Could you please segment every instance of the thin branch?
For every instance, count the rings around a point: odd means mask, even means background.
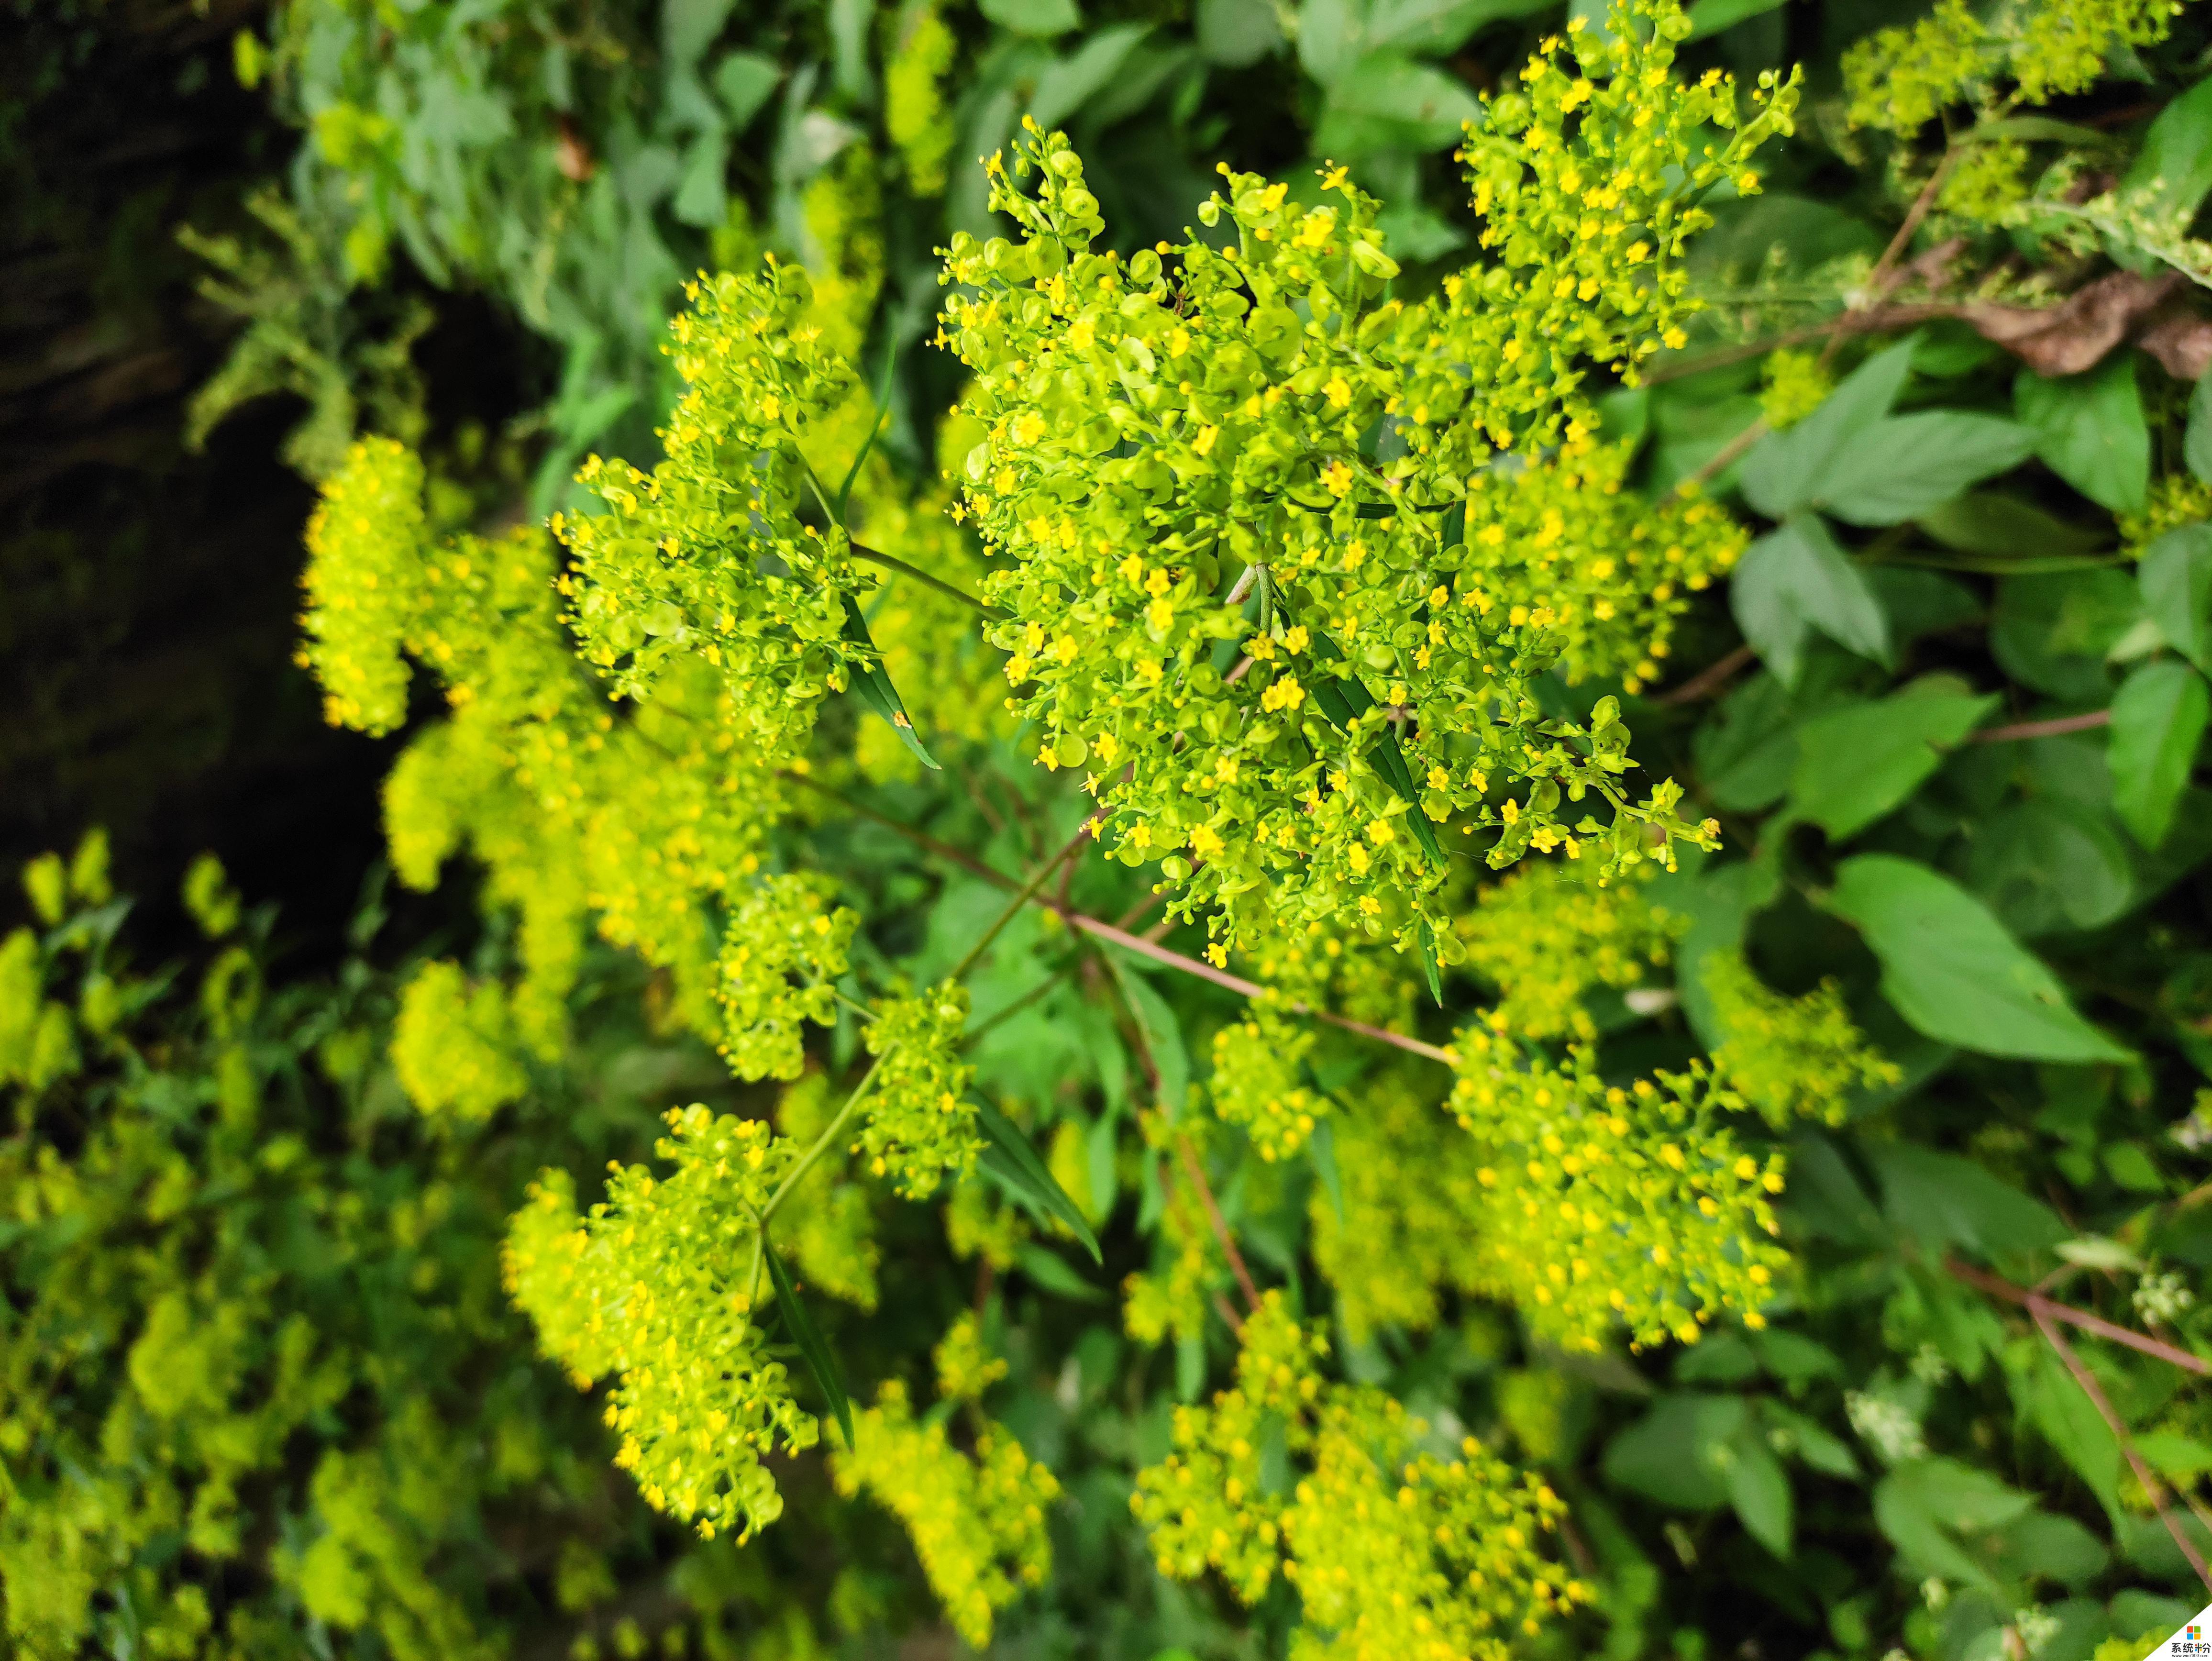
[[[1001,608],[986,603],[954,585],[904,561],[848,538],[847,546],[854,557],[919,581],[994,620],[1006,618],[1009,614]]]
[[[944,842],[869,806],[805,774],[782,768],[777,776],[786,782],[794,783],[822,795],[858,816],[894,831],[921,849],[990,881],[1011,887],[1012,880],[958,847]]]
[[[2051,1317],[2051,1305],[2033,1294],[2029,1309],[2041,1334],[2057,1353],[2108,1427],[2160,1520],[2208,1591],[2212,1591],[2212,1570],[2166,1505],[2164,1487],[2136,1450],[2124,1423],[2112,1407],[2098,1381],[2066,1342]]]
[[[1048,897],[1032,894],[1028,901],[1055,912],[1072,928],[1249,998],[1262,996],[1265,988],[1200,960],[1170,950],[1121,928],[1062,906]],[[1015,881],[964,852],[890,818],[803,775],[785,771],[780,776],[810,788],[978,876],[1011,891],[1018,886]],[[1457,1066],[1457,1058],[1451,1050],[1299,1002],[1288,1005],[1291,1012],[1448,1066]]]
[[[1180,1160],[1244,1296],[1249,1311],[1257,1311],[1261,1299],[1256,1286],[1231,1232],[1187,1136],[1178,1133],[1174,1140]]]
[[[1740,458],[1771,429],[1763,415],[1740,432],[1710,459],[1675,486],[1676,494],[1684,494],[1709,482]]]
[[[1696,702],[1711,695],[1740,671],[1756,660],[1757,653],[1747,643],[1734,649],[1677,687],[1650,700],[1662,705],[1678,705]]]
[[[2212,1363],[2196,1354],[2106,1320],[2090,1312],[2057,1302],[1953,1257],[1945,1265],[1954,1277],[1980,1290],[2027,1309],[2032,1315],[2040,1310],[2052,1317],[2198,1374],[2212,1378]]]
[[[1069,842],[1053,857],[1041,864],[947,977],[957,983],[973,968],[1008,922],[1027,904],[1036,898],[1046,881],[1096,830],[1097,820],[1086,818]]]
[[[2042,738],[2090,730],[2111,724],[2112,712],[2106,709],[2074,716],[2005,725],[1982,729],[1971,734],[1972,741],[1984,744]]]

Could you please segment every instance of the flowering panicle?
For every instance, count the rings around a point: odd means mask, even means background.
[[[988,1646],[996,1612],[1012,1603],[1023,1587],[1041,1585],[1051,1571],[1052,1554],[1044,1511],[1061,1493],[1051,1470],[1032,1460],[1003,1426],[981,1419],[971,1457],[953,1445],[941,1412],[915,1421],[904,1384],[894,1378],[882,1385],[877,1404],[857,1416],[854,1445],[832,1454],[831,1472],[840,1493],[849,1496],[866,1491],[907,1526],[927,1576],[957,1633],[975,1649]],[[939,1394],[943,1402],[974,1402],[1006,1367],[985,1357],[974,1317],[963,1315],[938,1347]]]
[[[1170,1455],[1139,1473],[1131,1509],[1150,1531],[1161,1573],[1188,1581],[1217,1569],[1244,1603],[1256,1603],[1279,1570],[1300,1592],[1304,1618],[1292,1654],[1338,1660],[1502,1661],[1514,1645],[1592,1594],[1539,1548],[1566,1507],[1538,1477],[1517,1473],[1468,1438],[1449,1461],[1422,1447],[1428,1428],[1380,1390],[1325,1382],[1317,1372],[1328,1342],[1292,1318],[1279,1292],[1271,1292],[1244,1326],[1236,1384],[1205,1407],[1176,1409]]]
[[[516,1056],[517,1041],[504,989],[495,980],[472,984],[459,965],[448,960],[423,964],[404,989],[391,1053],[400,1083],[415,1106],[427,1114],[452,1113],[464,1120],[483,1120],[505,1104],[519,1099],[529,1087],[528,1075]]]
[[[1571,684],[1595,677],[1618,677],[1632,694],[1655,678],[1671,648],[1673,629],[1692,599],[1731,568],[1748,545],[1748,534],[1725,510],[1696,495],[1675,492],[1655,503],[1623,483],[1634,446],[1600,445],[1585,439],[1568,442],[1553,459],[1520,468],[1499,465],[1483,471],[1469,484],[1462,573],[1512,622],[1516,617],[1540,620],[1559,650],[1558,671]]]
[[[1660,1074],[1626,1088],[1605,1086],[1587,1049],[1572,1052],[1564,1070],[1504,1037],[1493,1015],[1490,1031],[1474,1026],[1461,1035],[1459,1077],[1448,1105],[1484,1155],[1479,1178],[1490,1198],[1472,1256],[1483,1288],[1517,1306],[1537,1334],[1571,1350],[1596,1351],[1616,1325],[1625,1325],[1635,1345],[1696,1342],[1704,1326],[1729,1311],[1757,1328],[1776,1275],[1790,1260],[1771,1238],[1778,1227],[1770,1197],[1783,1189],[1782,1154],[1758,1158],[1742,1149],[1719,1115],[1745,1104],[1698,1062],[1685,1074]]]
[[[863,1110],[863,1123],[852,1151],[865,1157],[872,1175],[890,1177],[903,1196],[921,1200],[935,1193],[945,1177],[960,1177],[972,1171],[985,1146],[975,1127],[975,1109],[964,1093],[975,1069],[959,1060],[969,1007],[966,989],[947,981],[919,997],[892,999],[881,1004],[864,1037],[870,1052],[880,1057]]]
[[[2181,9],[2179,0],[2004,0],[1994,8],[1971,8],[1965,0],[1939,0],[1932,13],[1917,22],[1879,30],[1844,52],[1842,64],[1850,123],[1910,136],[1952,103],[1971,100],[1997,106],[1996,88],[2009,80],[2016,91],[2005,106],[2040,106],[2057,97],[2084,91],[2102,74],[2106,58],[2116,52],[2164,40]]]
[[[957,56],[957,40],[933,3],[917,9],[908,8],[884,15],[888,41],[884,67],[884,123],[887,134],[898,149],[911,192],[919,198],[941,195],[947,182],[947,164],[957,127],[945,106],[944,81]]]
[[[832,885],[824,879],[805,873],[761,878],[732,905],[720,960],[720,997],[725,1013],[721,1050],[733,1071],[744,1079],[797,1078],[804,1068],[803,1022],[829,1025],[835,1018],[835,981],[846,971],[848,946],[860,918],[848,908],[829,909]]]
[[[1272,1162],[1297,1154],[1332,1107],[1328,1098],[1303,1081],[1304,1062],[1316,1041],[1313,1031],[1262,1005],[1255,1005],[1249,1019],[1227,1025],[1216,1033],[1212,1045],[1213,1072],[1207,1090],[1214,1111],[1224,1122],[1243,1127],[1262,1159]]]
[[[962,464],[967,505],[990,549],[1013,561],[990,580],[1017,709],[1041,724],[1046,766],[1082,768],[1110,815],[1112,851],[1131,865],[1159,860],[1184,909],[1220,906],[1219,927],[1241,941],[1270,913],[1286,924],[1377,914],[1396,895],[1440,930],[1438,824],[1488,830],[1493,865],[1572,837],[1608,837],[1608,864],[1645,857],[1648,830],[1709,843],[1715,831],[1678,817],[1679,788],[1663,782],[1639,806],[1620,792],[1628,737],[1609,701],[1585,724],[1546,720],[1526,685],[1571,653],[1572,673],[1648,663],[1675,592],[1601,619],[1580,608],[1589,575],[1547,566],[1547,549],[1468,545],[1482,510],[1510,515],[1510,494],[1481,482],[1499,448],[1584,438],[1571,405],[1582,360],[1632,364],[1674,328],[1680,242],[1706,221],[1692,199],[1722,178],[1756,188],[1743,157],[1786,122],[1795,88],[1761,89],[1769,108],[1716,148],[1693,132],[1736,125],[1734,88],[1719,76],[1684,89],[1667,75],[1682,16],[1670,5],[1643,8],[1660,26],[1648,44],[1624,16],[1617,46],[1575,36],[1602,84],[1565,75],[1551,45],[1468,149],[1498,265],[1417,306],[1383,297],[1395,271],[1368,199],[1333,169],[1323,183],[1337,200],[1309,209],[1255,176],[1232,174],[1200,217],[1235,227],[1234,246],[1193,239],[1122,258],[1091,251],[1103,224],[1078,160],[1059,134],[1026,137],[1012,171],[1040,175],[1036,199],[1016,189],[996,158],[993,203],[1024,228],[1021,243],[955,237],[943,338],[975,372],[969,405],[987,431]],[[1691,575],[1724,568],[1740,535],[1694,502],[1646,533],[1665,539],[1635,554]],[[1555,482],[1598,502],[1610,462],[1577,452]],[[1540,258],[1574,265],[1559,294],[1516,274]],[[1611,825],[1559,814],[1594,793],[1612,805]]]
[[[542,1345],[575,1376],[616,1374],[606,1418],[622,1439],[616,1463],[633,1473],[649,1504],[696,1523],[703,1536],[734,1531],[741,1540],[780,1515],[782,1502],[761,1456],[814,1445],[818,1427],[793,1400],[783,1364],[767,1359],[765,1337],[751,1320],[753,1290],[747,1279],[759,1232],[756,1217],[797,1155],[761,1123],[741,1121],[696,1106],[667,1115],[672,1135],[656,1142],[656,1155],[676,1168],[660,1179],[644,1166],[611,1167],[606,1198],[578,1220],[565,1179],[544,1177],[511,1227],[505,1257],[508,1289],[538,1325]]]
[[[1547,863],[1523,868],[1483,889],[1456,923],[1471,967],[1501,990],[1495,1013],[1509,1031],[1526,1038],[1595,1037],[1595,1030],[1581,995],[1595,987],[1631,989],[1668,964],[1673,944],[1688,928],[1688,918],[1654,904],[1647,891],[1654,867],[1636,867],[1608,884],[1591,862]]]
[[[800,447],[812,426],[840,408],[854,386],[850,367],[823,342],[821,325],[806,318],[813,291],[803,270],[774,265],[763,277],[702,276],[686,288],[691,307],[672,321],[674,363],[687,386],[661,435],[665,455],[649,477],[624,463],[589,459],[577,477],[606,511],[555,515],[553,528],[575,559],[571,618],[584,654],[622,694],[647,697],[671,660],[696,655],[712,666],[732,695],[732,712],[750,747],[768,757],[793,754],[811,725],[819,700],[847,685],[852,666],[871,655],[850,636],[852,598],[866,587],[840,532],[801,522],[799,506],[811,478]]]
[[[1899,1084],[1903,1071],[1871,1045],[1844,1006],[1839,986],[1831,978],[1802,997],[1790,998],[1765,986],[1739,950],[1712,953],[1703,968],[1705,984],[1727,1037],[1711,1057],[1716,1071],[1778,1130],[1799,1116],[1842,1123],[1850,1092]]]

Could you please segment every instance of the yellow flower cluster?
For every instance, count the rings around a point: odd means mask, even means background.
[[[1842,1123],[1851,1090],[1896,1085],[1903,1071],[1873,1047],[1846,1010],[1838,984],[1829,979],[1803,996],[1792,999],[1765,986],[1740,951],[1716,952],[1705,962],[1702,977],[1727,1038],[1711,1055],[1714,1069],[1778,1130],[1799,1116]]]
[[[813,1445],[819,1429],[792,1397],[783,1365],[768,1358],[764,1336],[751,1321],[757,1214],[796,1158],[790,1142],[773,1138],[766,1126],[690,1107],[667,1115],[672,1135],[656,1142],[656,1156],[676,1168],[661,1179],[645,1166],[611,1167],[606,1198],[579,1219],[564,1181],[544,1177],[511,1227],[504,1254],[507,1285],[518,1305],[533,1317],[548,1354],[580,1378],[616,1373],[606,1418],[622,1439],[616,1463],[634,1473],[644,1497],[655,1507],[694,1522],[705,1537],[733,1530],[741,1540],[780,1516],[782,1501],[762,1456]]]
[[[939,1397],[945,1401],[979,1402],[989,1387],[1008,1376],[1008,1363],[989,1353],[984,1345],[980,1321],[971,1311],[958,1317],[933,1351]]]
[[[1601,871],[1587,861],[1529,866],[1482,890],[1456,922],[1469,965],[1501,990],[1496,1013],[1509,1031],[1526,1038],[1596,1036],[1590,1015],[1579,1000],[1593,987],[1631,989],[1665,966],[1689,919],[1654,904],[1646,891],[1656,871],[1651,867],[1633,867],[1601,886]]]
[[[833,1453],[830,1469],[839,1492],[848,1496],[865,1491],[893,1512],[908,1530],[927,1579],[959,1635],[978,1651],[988,1646],[997,1611],[1012,1603],[1024,1585],[1039,1585],[1051,1571],[1051,1551],[1044,1511],[1060,1494],[1058,1482],[1046,1467],[1031,1460],[1012,1434],[990,1423],[976,1437],[972,1457],[954,1447],[939,1415],[915,1420],[905,1387],[896,1378],[882,1385],[876,1405],[857,1416],[854,1446]]]
[[[1587,1049],[1572,1051],[1564,1070],[1505,1037],[1494,1016],[1490,1031],[1473,1027],[1461,1035],[1461,1068],[1449,1104],[1486,1161],[1477,1175],[1489,1197],[1470,1269],[1485,1290],[1517,1306],[1535,1334],[1569,1350],[1596,1351],[1616,1327],[1625,1326],[1637,1348],[1672,1339],[1688,1344],[1725,1311],[1758,1327],[1776,1275],[1790,1260],[1771,1238],[1778,1227],[1770,1197],[1783,1189],[1784,1158],[1773,1152],[1762,1159],[1741,1149],[1719,1115],[1744,1103],[1697,1062],[1686,1075],[1661,1074],[1626,1088],[1605,1086]]]
[[[924,1199],[935,1193],[947,1176],[957,1178],[971,1171],[985,1145],[975,1127],[975,1110],[964,1093],[975,1069],[958,1059],[964,1039],[969,999],[965,989],[948,981],[918,996],[883,1001],[864,1036],[868,1050],[878,1057],[854,1153],[865,1156],[872,1175],[890,1178],[906,1198]]]
[[[516,1055],[516,1040],[504,990],[495,980],[473,985],[458,964],[442,960],[422,964],[403,990],[391,1051],[399,1081],[417,1110],[432,1114],[451,1113],[468,1122],[488,1118],[498,1107],[522,1098],[530,1081]]]
[[[1748,534],[1724,509],[1695,495],[1675,492],[1655,503],[1624,486],[1633,445],[1600,445],[1585,439],[1565,443],[1554,459],[1523,467],[1497,464],[1470,481],[1466,523],[1467,557],[1461,569],[1512,617],[1545,615],[1559,654],[1557,671],[1571,684],[1592,678],[1619,678],[1632,694],[1656,678],[1671,648],[1674,627],[1694,595],[1733,566],[1748,544]]]
[[[1312,1031],[1263,1005],[1255,1005],[1249,1019],[1231,1024],[1216,1033],[1212,1044],[1213,1069],[1207,1092],[1218,1117],[1244,1129],[1262,1159],[1273,1163],[1300,1151],[1331,1105],[1327,1098],[1302,1081],[1305,1060],[1316,1041]]]
[[[2149,545],[2171,531],[2212,519],[2212,484],[2185,472],[2161,475],[2152,482],[2146,506],[2141,513],[2119,514],[2118,525],[2123,551],[2131,558],[2140,559]]]
[[[1535,1476],[1518,1474],[1469,1438],[1449,1462],[1419,1447],[1428,1428],[1380,1390],[1325,1382],[1317,1372],[1328,1343],[1297,1322],[1275,1291],[1245,1323],[1236,1384],[1205,1407],[1177,1409],[1169,1457],[1139,1473],[1131,1509],[1151,1533],[1161,1573],[1188,1581],[1217,1569],[1244,1603],[1256,1603],[1279,1570],[1302,1596],[1304,1621],[1291,1653],[1326,1661],[1501,1661],[1521,1641],[1592,1594],[1540,1548],[1565,1504]]]
[[[1483,1217],[1492,1202],[1479,1177],[1484,1162],[1480,1150],[1438,1110],[1438,1092],[1406,1068],[1394,1068],[1359,1086],[1356,1110],[1335,1121],[1335,1160],[1344,1204],[1340,1218],[1333,1198],[1316,1183],[1308,1205],[1314,1260],[1334,1290],[1337,1310],[1352,1342],[1364,1342],[1378,1324],[1419,1331],[1436,1324],[1444,1289],[1471,1294],[1482,1288],[1474,1254],[1467,1249],[1471,1220]]]
[[[1834,388],[1835,379],[1817,352],[1793,348],[1782,348],[1768,353],[1762,364],[1761,414],[1768,427],[1778,432],[1787,429],[1814,412]]]
[[[811,726],[821,698],[847,685],[850,667],[870,655],[852,639],[852,598],[864,585],[841,533],[824,535],[798,516],[802,493],[817,488],[799,447],[812,426],[838,410],[852,387],[852,372],[806,316],[813,291],[804,271],[773,265],[762,277],[702,277],[686,288],[691,307],[672,321],[674,364],[687,386],[661,435],[665,456],[649,477],[625,463],[589,459],[577,477],[607,511],[554,517],[552,527],[575,559],[572,621],[585,657],[623,695],[647,696],[671,660],[703,657],[732,694],[732,715],[750,751],[768,760],[791,755]]]
[[[847,969],[847,949],[860,918],[848,908],[830,909],[830,884],[812,873],[785,873],[757,880],[732,909],[720,962],[720,998],[725,1013],[721,1052],[740,1078],[797,1078],[804,1068],[803,1023],[828,1024],[836,1019],[835,982]]]
[[[308,641],[301,655],[323,687],[328,721],[380,735],[404,722],[410,673],[400,648],[419,611],[421,551],[429,535],[423,505],[424,478],[419,457],[393,440],[367,440],[356,445],[340,470],[325,484],[306,535],[310,556],[304,580],[309,605],[302,623]]]
[[[1608,863],[1645,857],[1650,830],[1710,843],[1714,830],[1680,820],[1671,782],[1636,805],[1618,790],[1628,739],[1610,702],[1584,724],[1547,721],[1524,688],[1571,648],[1577,673],[1645,662],[1673,595],[1618,618],[1621,642],[1607,643],[1594,613],[1562,633],[1556,605],[1578,604],[1541,549],[1469,549],[1480,508],[1510,515],[1510,490],[1480,487],[1494,451],[1584,436],[1577,390],[1586,362],[1628,367],[1680,333],[1683,240],[1710,220],[1694,201],[1723,179],[1752,191],[1751,149],[1788,124],[1795,86],[1762,85],[1763,113],[1740,126],[1734,86],[1717,74],[1684,88],[1668,72],[1686,20],[1674,5],[1637,3],[1611,32],[1574,32],[1578,74],[1562,67],[1566,41],[1549,42],[1466,151],[1495,265],[1450,280],[1445,297],[1412,305],[1383,297],[1396,265],[1384,249],[1373,203],[1331,170],[1323,206],[1292,204],[1284,186],[1233,173],[1200,218],[1235,228],[1231,246],[1195,239],[1122,258],[1091,251],[1103,224],[1078,159],[1058,134],[1025,138],[1013,167],[1042,180],[1033,199],[994,161],[994,204],[1023,226],[1022,242],[955,237],[943,338],[975,372],[969,405],[987,431],[962,464],[967,504],[990,548],[1014,562],[990,581],[1018,709],[1041,725],[1048,767],[1088,767],[1125,862],[1160,861],[1182,907],[1222,906],[1216,925],[1241,940],[1270,913],[1285,925],[1381,913],[1387,896],[1410,901],[1400,941],[1434,911],[1443,863],[1432,821],[1491,830],[1493,865],[1573,837],[1609,837]],[[1645,532],[1654,574],[1722,569],[1740,538],[1726,521],[1692,503]],[[1579,512],[1595,509],[1614,460],[1576,455],[1555,478]],[[1561,796],[1606,798],[1613,822],[1561,820]]]
[[[2084,91],[2103,73],[2106,58],[2118,49],[2152,45],[2165,39],[2180,9],[2179,0],[2003,0],[1993,9],[1974,9],[1965,0],[1939,0],[1932,13],[1915,24],[1881,29],[1844,52],[1842,64],[1850,123],[1910,136],[1952,103],[1973,100],[1996,107],[1996,88],[2008,79],[2017,86],[2016,103],[2042,105],[2053,98]]]

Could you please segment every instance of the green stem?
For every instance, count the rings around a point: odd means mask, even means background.
[[[1088,818],[1062,850],[1040,866],[946,978],[956,983],[963,980],[1013,916],[1035,897],[1048,879],[1091,834]]]
[[[1010,615],[1002,608],[986,603],[956,586],[897,558],[852,540],[848,533],[848,550],[854,557],[921,581],[993,619],[1001,619]]]
[[[760,1241],[764,1241],[769,1223],[788,1195],[836,1142],[864,1098],[882,1066],[900,1047],[895,1042],[877,1056],[832,1122],[775,1189],[757,1214],[758,1232],[754,1273],[757,1275]]]

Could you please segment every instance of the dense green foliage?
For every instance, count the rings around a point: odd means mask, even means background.
[[[374,900],[336,977],[264,988],[270,927],[204,864],[185,884],[206,962],[134,970],[100,840],[25,873],[33,924],[0,944],[9,1391],[0,1434],[0,1603],[21,1654],[872,1654],[937,1639],[1012,1655],[2135,1660],[2208,1597],[2212,1185],[2212,796],[2193,777],[2212,703],[2212,249],[2192,235],[2212,181],[2207,34],[2191,9],[2122,0],[1863,6],[1255,3],[574,7],[291,1],[234,52],[304,138],[252,211],[274,242],[200,240],[247,324],[198,419],[280,388],[309,403],[287,453],[317,480],[300,653],[335,725],[401,737],[383,827],[401,885],[480,879],[477,940],[380,957]],[[547,344],[543,410],[499,435],[438,424],[395,296],[485,292]]]

